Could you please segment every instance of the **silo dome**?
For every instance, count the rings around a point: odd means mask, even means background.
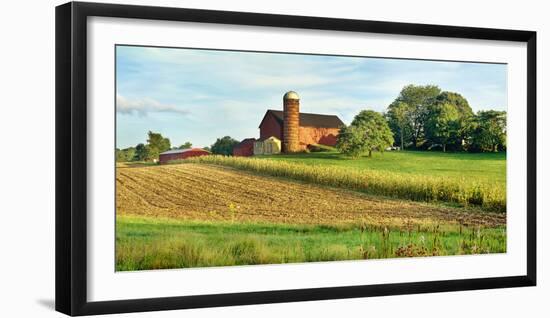
[[[295,100],[299,100],[300,98],[298,94],[294,91],[289,91],[284,95],[283,99],[286,100],[292,99]]]

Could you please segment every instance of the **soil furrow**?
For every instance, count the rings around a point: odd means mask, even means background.
[[[467,225],[497,226],[506,224],[506,214],[489,213],[471,209],[444,207],[440,205],[422,203],[370,196],[361,193],[270,177],[262,176],[230,168],[198,164],[175,165],[117,169],[117,212],[125,214],[150,215],[206,220],[229,219],[248,221],[327,224],[352,222],[364,220],[380,224],[405,222],[461,223]]]

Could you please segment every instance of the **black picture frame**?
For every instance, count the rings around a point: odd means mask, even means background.
[[[372,21],[205,10],[161,7],[71,2],[56,7],[56,219],[56,289],[55,304],[56,310],[69,315],[84,315],[193,308],[301,301],[468,290],[526,286],[536,286],[536,32],[526,31]],[[91,302],[87,302],[87,220],[86,216],[87,194],[87,73],[87,18],[92,16],[157,20],[198,22],[224,24],[361,32],[388,34],[523,42],[527,44],[527,216],[527,275],[518,276],[388,284],[253,292]]]

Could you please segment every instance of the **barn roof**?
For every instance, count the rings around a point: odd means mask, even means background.
[[[254,138],[247,138],[243,139],[240,143],[243,143],[256,141],[256,139]]]
[[[306,113],[300,112],[299,117],[300,126],[309,127],[334,128],[339,128],[345,124],[340,120],[338,116],[334,115],[327,115],[310,113]],[[283,116],[283,111],[278,110],[274,110],[268,109],[264,117],[265,118],[270,112],[279,123],[282,127],[284,121]]]
[[[257,140],[254,138],[246,138],[244,139],[240,142],[240,143],[235,146],[235,147],[239,147],[244,146],[247,144],[255,142]]]
[[[160,155],[170,154],[174,154],[183,153],[191,151],[200,151],[209,152],[201,148],[189,148],[187,149],[174,149],[170,150],[160,153]]]

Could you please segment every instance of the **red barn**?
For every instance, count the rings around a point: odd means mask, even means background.
[[[330,146],[335,146],[340,127],[345,124],[335,115],[330,115],[307,113],[299,113],[298,132],[299,147],[303,150],[309,145],[316,144],[320,144]],[[260,139],[264,139],[273,136],[281,140],[285,140],[284,136],[284,112],[276,110],[267,110],[260,124]]]
[[[169,150],[159,154],[159,163],[162,164],[168,163],[170,161],[184,159],[192,157],[203,156],[208,155],[211,153],[201,148],[192,148],[188,149],[181,149]]]
[[[254,138],[246,138],[233,148],[233,156],[252,156],[254,153],[254,142],[257,140]]]

